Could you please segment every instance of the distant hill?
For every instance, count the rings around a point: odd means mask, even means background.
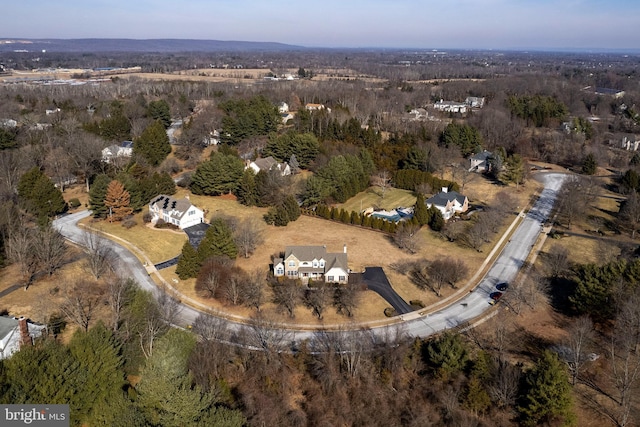
[[[102,39],[98,38],[92,39],[20,39],[0,38],[0,52],[24,51],[35,52],[41,52],[45,50],[49,52],[219,52],[284,51],[303,50],[305,47],[272,42],[230,41],[175,39]]]

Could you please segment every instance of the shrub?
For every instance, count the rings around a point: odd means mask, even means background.
[[[394,317],[397,313],[395,309],[391,307],[386,307],[384,311],[384,315],[387,317]]]
[[[137,225],[137,222],[132,218],[128,218],[122,222],[122,226],[127,229],[133,228],[133,227]]]
[[[70,207],[74,209],[82,205],[78,198],[71,198],[68,203]]]
[[[411,300],[409,303],[410,306],[420,309],[425,308],[425,304],[420,300]]]
[[[142,218],[144,223],[146,224],[151,222],[152,218],[152,217],[151,213],[147,212],[145,213],[144,213]]]

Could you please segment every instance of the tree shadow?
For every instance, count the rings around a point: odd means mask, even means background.
[[[517,347],[513,349],[514,353],[533,360],[537,359],[544,351],[556,343],[546,338],[537,335],[527,330],[521,326],[517,326],[512,335],[517,339],[513,342],[517,342]]]
[[[573,305],[570,300],[570,298],[575,292],[576,285],[575,282],[564,277],[552,277],[549,282],[548,295],[551,306],[555,311],[568,316],[572,316],[576,315]]]

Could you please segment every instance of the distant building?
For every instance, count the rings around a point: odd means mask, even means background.
[[[107,147],[102,150],[102,161],[106,163],[111,163],[114,159],[119,158],[127,158],[132,156],[133,146],[133,141],[124,141],[119,145],[112,145]]]
[[[291,170],[290,166],[286,163],[280,163],[271,156],[263,158],[260,158],[248,163],[245,169],[250,168],[254,171],[255,175],[261,171],[279,170],[282,176],[291,175]]]
[[[488,161],[492,154],[492,153],[484,149],[481,153],[478,153],[470,157],[470,167],[469,171],[480,172],[485,172],[489,170],[490,166]]]
[[[465,100],[465,104],[469,106],[471,108],[481,108],[483,107],[485,102],[485,98],[483,97],[467,97]]]
[[[466,103],[463,103],[451,101],[445,101],[441,99],[441,100],[434,103],[434,109],[445,112],[454,113],[466,113],[468,107]]]

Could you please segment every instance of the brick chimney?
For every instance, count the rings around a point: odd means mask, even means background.
[[[20,347],[29,345],[30,347],[33,343],[28,328],[27,319],[22,316],[18,319],[18,323],[20,335]]]

